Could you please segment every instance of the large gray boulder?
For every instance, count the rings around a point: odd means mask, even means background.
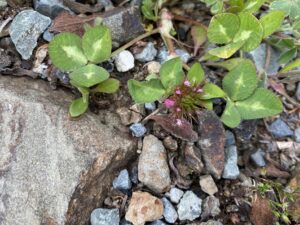
[[[33,81],[28,79],[5,77],[0,75],[0,218],[0,225],[42,225],[83,225],[88,224],[89,216],[92,210],[101,206],[102,201],[114,178],[118,169],[124,165],[135,156],[135,141],[116,128],[121,127],[118,116],[108,111],[102,111],[99,116],[87,113],[80,120],[72,121],[68,118],[68,106],[74,96],[61,90],[52,91],[47,83],[42,81]]]

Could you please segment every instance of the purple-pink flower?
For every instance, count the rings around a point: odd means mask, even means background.
[[[175,105],[175,101],[167,98],[164,102],[164,104],[166,107],[167,108],[171,108]]]
[[[176,125],[181,126],[183,124],[181,119],[176,119]]]
[[[176,110],[177,112],[181,112],[181,108],[177,107]]]
[[[185,86],[190,87],[191,85],[191,83],[187,80],[185,80],[184,83]]]
[[[178,89],[174,92],[178,95],[181,95],[182,94],[181,90]]]

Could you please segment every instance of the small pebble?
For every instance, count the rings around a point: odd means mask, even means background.
[[[199,181],[202,191],[203,191],[208,194],[211,195],[213,195],[218,192],[218,189],[211,175],[203,175],[205,176],[200,176],[200,183]]]
[[[168,50],[164,47],[162,47],[159,51],[157,55],[157,57],[158,61],[162,64],[169,59],[169,55]],[[185,50],[179,49],[175,49],[175,53],[179,56],[184,63],[187,63],[188,61],[191,57],[191,55],[187,52]]]
[[[191,56],[187,51],[180,49],[176,49],[175,51],[176,53],[181,59],[184,63],[187,63],[188,61],[191,57]]]
[[[142,51],[136,54],[135,55],[135,59],[141,62],[147,62],[151,61],[156,57],[157,53],[157,51],[152,42],[149,42],[142,50]]]
[[[141,137],[144,136],[144,135],[147,131],[144,125],[140,123],[134,123],[136,124],[132,124],[129,128],[131,132],[132,130],[133,136],[137,137]]]
[[[121,72],[126,72],[133,68],[134,68],[135,64],[134,63],[134,58],[131,52],[127,50],[124,50],[116,56],[114,58],[115,65],[118,71]]]
[[[150,111],[152,111],[156,110],[156,106],[155,102],[150,102],[152,103],[145,103],[144,107],[146,107],[144,108]]]
[[[224,168],[223,175],[222,177],[225,179],[236,179],[239,175],[240,174],[239,169],[237,164],[238,160],[238,158],[237,147],[233,145],[232,146],[225,148],[225,164]]]
[[[184,193],[183,191],[175,187],[171,188],[168,194],[169,199],[170,197],[171,202],[176,203],[176,204],[179,203],[179,202],[182,197]]]
[[[124,191],[130,190],[132,186],[128,171],[126,170],[128,169],[125,169],[121,171],[118,176],[113,182],[113,188],[118,190],[122,191],[126,190]]]
[[[138,182],[138,167],[136,166],[134,166],[131,170],[130,178],[132,182],[132,183],[137,184]]]
[[[293,131],[290,128],[284,121],[279,118],[278,118],[269,126],[269,130],[272,134],[273,135],[277,138],[282,138],[286,137],[291,136],[293,135]]]
[[[178,205],[178,212],[179,220],[184,221],[182,220],[187,220],[192,221],[199,217],[201,215],[202,209],[202,200],[191,191],[187,191],[183,196]]]
[[[206,218],[210,216],[214,217],[219,215],[221,212],[220,208],[220,203],[219,199],[213,196],[208,196],[208,197],[204,199],[203,204],[203,209],[202,218],[204,217]]]
[[[149,74],[158,74],[160,70],[161,64],[159,62],[153,61],[148,63],[147,64],[147,69]]]
[[[176,140],[170,136],[169,136],[165,138],[164,137],[163,143],[166,148],[167,149],[172,151],[176,151],[178,148],[178,144]]]
[[[228,147],[232,145],[235,145],[235,137],[234,135],[231,131],[227,130],[225,132],[225,147]]]
[[[119,209],[111,209],[97,208],[92,211],[90,220],[91,224],[92,225],[119,225],[120,220],[119,215]]]
[[[300,127],[298,127],[294,132],[295,141],[298,142],[300,142]]]
[[[262,151],[262,149],[258,149],[255,153],[251,154],[251,158],[255,165],[259,167],[263,167],[266,166],[266,163],[264,158],[265,152]]]
[[[166,222],[171,223],[176,223],[174,222],[178,219],[178,215],[174,207],[169,200],[166,199],[168,198],[162,198],[162,200],[164,207],[164,211],[163,215],[166,221]]]
[[[53,39],[54,35],[55,34],[51,33],[47,30],[43,33],[43,39],[48,42],[49,42]]]

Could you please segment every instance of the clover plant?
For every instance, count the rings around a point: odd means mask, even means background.
[[[232,59],[228,62],[223,62],[223,67],[229,69],[222,82],[223,90],[218,86],[205,80],[204,70],[199,63],[195,63],[188,72],[186,76],[182,69],[182,61],[178,58],[174,58],[164,63],[161,67],[159,77],[152,76],[146,81],[129,80],[128,83],[129,92],[136,103],[147,103],[159,100],[164,101],[164,105],[171,110],[171,114],[177,118],[178,125],[182,124],[180,119],[192,117],[194,113],[204,108],[213,110],[213,98],[223,98],[227,103],[221,119],[223,123],[230,127],[234,127],[238,126],[241,120],[254,119],[275,115],[282,111],[282,104],[279,98],[272,92],[259,86],[255,67],[250,60],[240,58]]]
[[[110,30],[106,27],[102,25],[98,25],[94,27],[85,26],[86,30],[82,38],[72,33],[64,32],[55,36],[49,45],[49,54],[53,64],[59,69],[69,73],[70,83],[78,89],[82,96],[71,103],[69,110],[70,115],[73,117],[79,116],[87,110],[89,103],[89,99],[90,93],[100,92],[107,93],[113,93],[119,89],[119,80],[109,78],[109,74],[103,67],[96,65],[109,59],[111,55],[112,46],[112,42]]]
[[[231,13],[220,13],[214,16],[210,22],[207,33],[209,42],[216,44],[222,44],[223,46],[210,50],[208,53],[214,56],[221,58],[228,58],[230,57],[239,50],[245,51],[249,52],[255,49],[259,46],[263,39],[267,37],[278,29],[281,25],[283,20],[284,20],[285,14],[283,11],[272,11],[263,16],[259,20],[252,14],[252,10],[249,11],[243,11],[237,14]]]

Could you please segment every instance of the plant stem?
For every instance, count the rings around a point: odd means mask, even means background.
[[[207,30],[207,26],[206,26],[200,22],[198,21],[196,21],[188,17],[183,16],[179,15],[173,14],[173,19],[176,20],[185,22],[195,25],[203,27],[206,31]]]
[[[133,45],[137,42],[141,40],[154,34],[159,33],[159,28],[155,28],[157,29],[153,29],[153,30],[143,34],[132,40],[119,48],[113,52],[112,51],[111,57],[115,56],[121,52],[125,50]]]

